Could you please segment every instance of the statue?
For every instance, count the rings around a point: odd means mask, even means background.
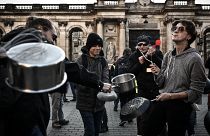
[[[109,42],[108,46],[107,44],[106,53],[106,58],[109,63],[112,63],[114,60],[114,56],[115,58],[116,52],[115,45],[111,42]]]

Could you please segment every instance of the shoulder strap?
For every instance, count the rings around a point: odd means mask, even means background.
[[[104,57],[101,57],[101,62],[103,70],[104,69],[106,65],[106,61]]]
[[[86,55],[82,54],[82,65],[87,69],[88,64]]]

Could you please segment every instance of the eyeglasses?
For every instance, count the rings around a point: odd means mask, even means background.
[[[141,45],[146,46],[148,45],[145,43],[138,43],[137,46],[143,46]]]
[[[173,26],[171,29],[172,32],[176,31],[181,32],[185,31],[185,27],[184,26],[176,27],[178,26]]]

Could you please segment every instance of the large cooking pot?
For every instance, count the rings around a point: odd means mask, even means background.
[[[137,87],[136,78],[135,80],[135,75],[131,73],[124,73],[126,74],[121,74],[112,78],[111,83],[112,81],[112,86],[116,92],[122,93],[130,91],[136,88]]]
[[[147,99],[142,97],[137,97],[133,99],[128,102],[124,105],[123,105],[121,110],[120,115],[121,120],[126,121],[132,120],[133,119],[137,117],[142,115],[142,114],[146,112],[150,105],[150,100]]]
[[[65,55],[64,51],[60,48],[56,46],[50,44],[44,43],[24,43],[11,48],[7,51],[7,55],[9,59],[8,67],[9,69],[8,77],[6,80],[7,85],[12,88],[19,91],[29,93],[38,93],[47,92],[56,89],[65,83],[65,82],[67,78],[63,61],[65,59]]]

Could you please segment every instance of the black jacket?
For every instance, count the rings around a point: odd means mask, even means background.
[[[137,81],[138,87],[138,91],[140,96],[150,99],[153,99],[158,93],[158,87],[155,82],[154,80],[154,76],[151,72],[147,72],[147,68],[151,68],[149,66],[151,63],[147,61],[144,61],[146,62],[142,64],[140,63],[138,58],[142,55],[138,49],[137,50],[133,52],[129,58],[129,65],[128,72],[133,73],[135,76]],[[161,67],[162,59],[163,56],[161,52],[160,51],[156,51],[155,54],[148,58],[148,59],[153,61],[158,67]]]
[[[100,111],[104,109],[104,101],[101,101],[97,99],[97,94],[101,89],[96,88],[92,88],[81,85],[78,85],[77,90],[78,90],[77,95],[77,99],[76,108],[80,110],[85,111],[95,112]],[[96,57],[98,58],[93,58],[88,55],[86,51],[87,50],[83,50],[83,55],[78,58],[77,62],[81,65],[85,66],[88,70],[97,74],[102,81],[108,83],[109,81],[109,72],[108,65],[104,57],[100,56]]]

